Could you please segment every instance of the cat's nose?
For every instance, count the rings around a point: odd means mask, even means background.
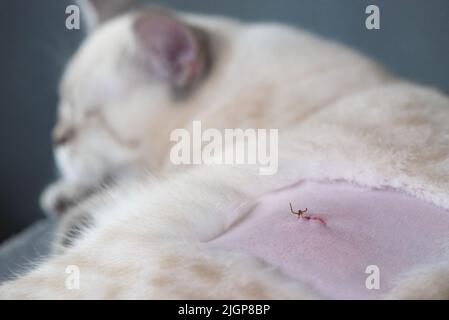
[[[75,130],[73,128],[69,128],[62,126],[59,125],[54,128],[52,136],[54,145],[57,146],[63,145],[67,143],[74,138],[75,134]]]

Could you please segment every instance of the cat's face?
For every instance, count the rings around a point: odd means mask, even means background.
[[[57,165],[64,179],[75,181],[80,180],[100,180],[113,171],[140,161],[142,140],[152,139],[145,135],[149,119],[161,109],[169,108],[174,99],[174,93],[190,89],[202,76],[205,71],[206,57],[202,43],[204,35],[167,13],[154,9],[144,9],[128,13],[105,23],[95,28],[69,63],[63,76],[60,88],[60,102],[58,110],[58,118],[53,135]]]

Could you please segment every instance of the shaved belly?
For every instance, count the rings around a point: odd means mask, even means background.
[[[390,189],[370,189],[343,182],[327,183],[308,181],[266,195],[260,198],[256,207],[244,218],[223,234],[208,243],[214,246],[244,252],[255,256],[278,268],[289,277],[299,280],[312,286],[325,297],[340,299],[371,299],[380,298],[391,289],[401,273],[421,264],[435,263],[447,257],[448,253],[444,251],[445,244],[449,244],[449,212],[404,193]],[[379,290],[366,284],[368,278],[377,267],[379,272]],[[291,213],[289,203],[292,203],[294,211],[308,209],[304,217],[299,217]]]

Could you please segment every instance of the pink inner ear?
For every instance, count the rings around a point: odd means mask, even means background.
[[[174,85],[179,86],[183,86],[193,79],[198,65],[197,50],[194,37],[189,29],[181,23],[170,17],[159,14],[147,14],[138,18],[135,23],[134,28],[137,38],[144,52],[144,57],[152,68],[160,78],[170,81]]]

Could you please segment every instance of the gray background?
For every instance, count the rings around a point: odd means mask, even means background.
[[[73,1],[53,0],[38,1],[20,0],[1,0],[0,5],[0,71],[1,105],[0,134],[0,242],[44,216],[38,208],[38,196],[42,189],[54,176],[53,162],[51,154],[50,131],[54,121],[57,100],[56,87],[62,68],[81,40],[83,31],[70,31],[65,29],[65,7]],[[329,38],[343,42],[369,55],[400,75],[415,81],[439,88],[449,94],[449,0],[386,0],[382,1],[346,0],[226,0],[215,1],[199,0],[168,0],[152,2],[166,5],[173,8],[199,12],[226,15],[253,21],[280,21],[294,24]],[[369,31],[364,28],[365,9],[368,4],[378,4],[381,10],[381,31]]]

